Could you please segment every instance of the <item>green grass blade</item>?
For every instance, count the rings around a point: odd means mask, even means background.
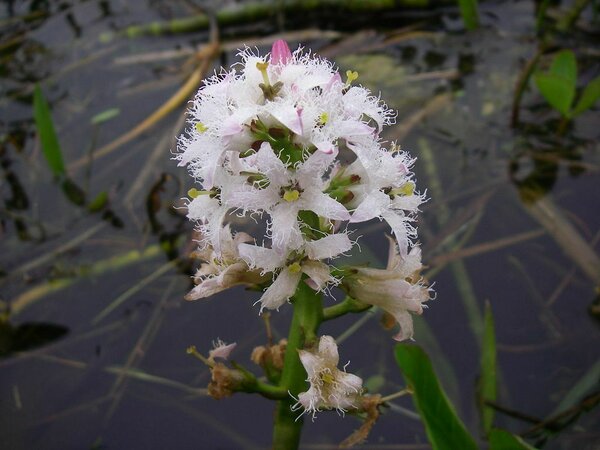
[[[477,0],[458,0],[459,5],[463,21],[465,25],[466,29],[471,30],[476,29],[479,25],[478,8],[478,4]]]
[[[91,118],[90,122],[94,125],[98,125],[102,123],[106,122],[116,117],[120,114],[120,108],[111,108],[97,114]]]
[[[486,305],[484,319],[484,330],[481,360],[481,374],[478,383],[478,400],[481,416],[483,429],[488,436],[492,427],[494,416],[494,409],[484,404],[485,400],[495,402],[497,394],[497,355],[496,350],[495,327],[491,307],[488,301]]]
[[[536,448],[528,444],[524,440],[517,436],[513,435],[505,430],[497,429],[493,429],[490,433],[490,437],[489,441],[490,445],[489,450],[536,450]]]
[[[55,177],[64,177],[66,173],[60,146],[53,123],[49,106],[43,94],[39,85],[36,85],[34,92],[34,117],[37,130],[39,134],[43,153]]]
[[[408,386],[412,390],[414,403],[424,423],[428,438],[434,450],[477,450],[478,447],[460,419],[442,389],[433,369],[429,359],[422,349],[416,346],[407,344],[397,344],[395,354],[397,362],[402,371]]]

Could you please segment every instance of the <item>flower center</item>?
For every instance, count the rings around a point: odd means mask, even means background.
[[[300,196],[300,192],[296,189],[285,189],[283,193],[283,199],[288,202],[294,202],[298,200]]]
[[[293,263],[287,267],[288,271],[292,273],[298,273],[302,270],[301,266],[299,262],[295,262]]]
[[[335,380],[333,376],[330,372],[321,372],[319,376],[322,382],[326,384],[330,384],[334,383]]]

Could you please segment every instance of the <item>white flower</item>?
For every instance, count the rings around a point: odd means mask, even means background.
[[[307,284],[316,291],[324,290],[328,284],[337,284],[338,280],[331,275],[329,266],[319,260],[335,257],[347,251],[352,247],[352,243],[345,233],[338,233],[313,241],[306,241],[301,248],[289,253],[282,253],[273,249],[242,243],[239,247],[240,257],[246,261],[250,268],[261,268],[263,274],[269,272],[278,272],[272,284],[264,293],[260,299],[261,309],[277,309],[293,296],[304,272],[308,277]]]
[[[234,350],[237,345],[237,343],[226,344],[225,342],[218,338],[217,341],[213,343],[213,349],[210,350],[209,353],[208,361],[214,362],[215,358],[218,358],[227,360],[232,351]]]
[[[196,287],[185,296],[186,300],[195,300],[208,297],[234,286],[239,285],[250,285],[257,284],[268,280],[255,270],[250,270],[245,261],[239,257],[238,247],[241,243],[252,241],[251,237],[244,232],[237,233],[233,236],[228,225],[221,232],[222,250],[218,255],[212,247],[206,247],[198,253],[199,258],[205,262],[200,267],[195,276]]]
[[[265,177],[265,186],[259,188],[251,185],[244,185],[233,191],[229,197],[229,205],[246,210],[266,210],[271,216],[270,229],[273,247],[280,251],[299,248],[304,241],[298,218],[299,211],[311,211],[322,217],[332,220],[348,220],[351,216],[346,208],[323,191],[326,184],[322,177],[331,164],[335,156],[316,152],[292,169],[287,168],[268,143],[263,143],[256,156],[252,158],[253,164],[247,169],[252,170]]]
[[[317,351],[299,350],[300,359],[308,375],[307,380],[310,384],[309,390],[298,395],[298,402],[294,405],[293,410],[302,409],[306,412],[314,414],[324,409],[335,409],[343,413],[349,409],[355,407],[356,398],[362,393],[362,378],[338,369],[339,356],[336,341],[330,336],[321,336]]]
[[[413,338],[413,326],[411,313],[422,315],[424,303],[430,299],[429,289],[423,284],[418,272],[422,269],[421,260],[421,251],[419,247],[413,247],[408,255],[403,257],[397,252],[396,243],[390,238],[390,248],[387,269],[359,268],[354,269],[356,273],[344,279],[344,285],[347,291],[348,295],[362,302],[380,307],[395,318],[400,327],[400,331],[393,338],[399,341]]]
[[[415,185],[412,179],[412,173],[408,170],[414,161],[410,159],[407,154],[399,152],[393,153],[379,151],[375,148],[363,148],[358,159],[345,170],[348,175],[352,174],[360,176],[360,182],[349,188],[355,196],[350,205],[356,207],[350,220],[351,223],[363,222],[376,218],[381,218],[389,224],[396,237],[402,257],[407,254],[410,240],[416,237],[416,230],[412,225],[413,215],[424,201],[424,197],[414,191]]]

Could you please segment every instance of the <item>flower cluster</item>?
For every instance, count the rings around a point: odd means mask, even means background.
[[[206,297],[235,285],[251,285],[265,290],[260,299],[261,309],[277,309],[291,299],[301,281],[317,292],[338,285],[357,301],[381,307],[397,320],[402,329],[395,339],[412,338],[412,324],[409,312],[420,313],[430,293],[418,274],[421,267],[419,248],[415,245],[416,231],[412,221],[425,197],[417,192],[411,167],[415,161],[393,143],[388,145],[379,137],[383,127],[394,122],[395,113],[365,88],[354,83],[359,74],[348,70],[345,81],[332,63],[300,48],[292,53],[285,42],[277,41],[269,55],[262,56],[248,48],[240,52],[241,63],[208,79],[196,95],[190,110],[190,127],[180,139],[176,158],[181,166],[187,166],[198,187],[189,190],[188,217],[196,223],[201,236],[199,255],[204,262],[195,277],[197,286],[186,297],[193,300]],[[351,251],[355,244],[349,237],[349,225],[374,219],[385,221],[394,235],[387,269],[332,268],[332,260]],[[316,374],[310,377],[312,397],[301,396],[298,403],[312,411],[325,407],[346,409],[350,392],[359,391],[360,385],[355,379],[334,384],[328,382],[337,361],[337,349],[333,358],[331,338],[323,338],[318,350],[324,362],[327,351],[335,362],[317,369],[308,352],[301,354],[307,370]],[[251,236],[248,229],[232,231],[240,222],[239,217],[253,217],[253,231],[263,226],[259,236]],[[339,386],[344,389],[345,395],[337,395]]]

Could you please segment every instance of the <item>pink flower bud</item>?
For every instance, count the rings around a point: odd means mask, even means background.
[[[288,63],[292,58],[292,54],[288,45],[284,40],[278,40],[273,43],[271,54],[270,63],[276,65],[280,64],[284,65]]]

